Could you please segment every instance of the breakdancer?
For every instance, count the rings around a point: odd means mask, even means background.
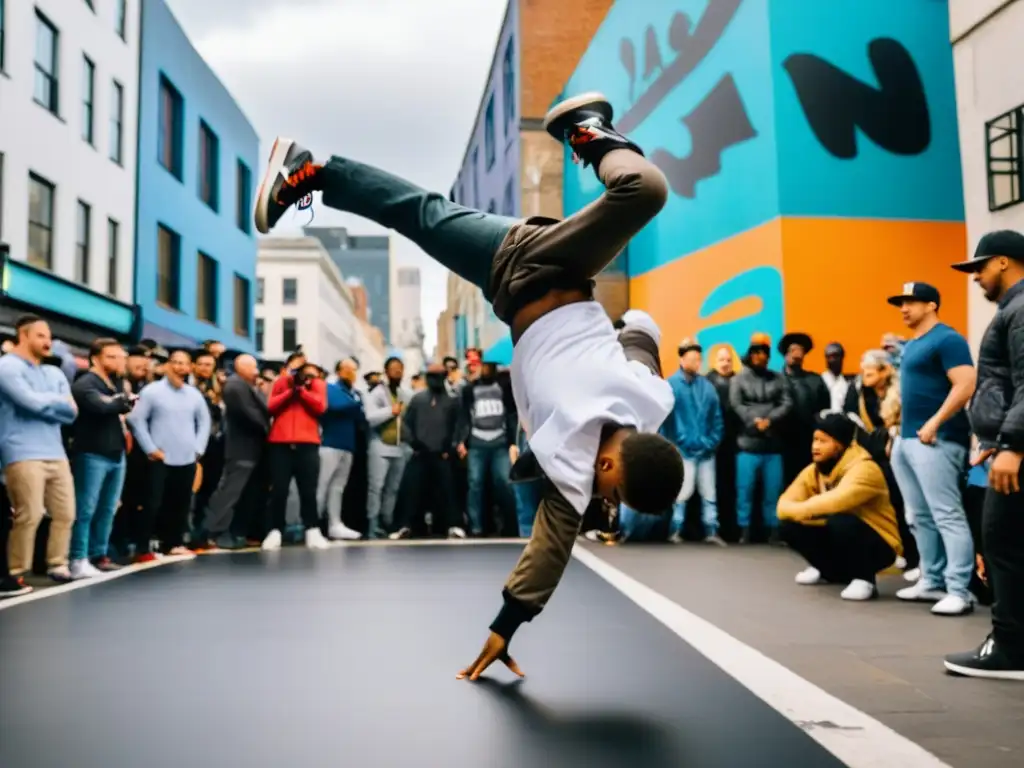
[[[600,94],[590,93],[561,102],[545,118],[544,127],[556,140],[568,142],[576,160],[592,167],[607,190],[597,200],[564,221],[532,216],[524,221],[469,209],[378,169],[337,155],[320,165],[308,150],[285,138],[276,139],[255,206],[255,224],[266,234],[293,204],[307,205],[317,190],[327,206],[359,215],[403,234],[449,270],[482,289],[498,318],[510,326],[514,349],[511,371],[514,400],[530,446],[513,467],[513,479],[543,478],[545,487],[531,538],[503,588],[503,604],[480,655],[456,677],[474,680],[497,659],[520,677],[524,674],[507,652],[514,632],[541,612],[563,576],[588,503],[596,495],[643,513],[658,514],[671,507],[682,485],[683,465],[676,447],[656,433],[674,405],[671,387],[661,378],[657,327],[649,316],[635,312],[618,333],[594,295],[594,277],[619,254],[631,238],[661,210],[668,194],[665,178],[636,145],[613,129],[611,104]]]

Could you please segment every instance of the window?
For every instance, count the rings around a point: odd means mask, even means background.
[[[514,68],[515,38],[513,34],[509,39],[505,49],[503,64],[503,114],[506,131],[513,121],[515,116],[515,73]]]
[[[161,165],[180,181],[183,177],[183,100],[181,95],[166,77],[160,76],[158,155]]]
[[[492,93],[488,101],[485,112],[484,125],[485,155],[485,167],[488,172],[493,166],[496,159],[496,148],[494,120],[494,94]]]
[[[1024,140],[1022,140],[1022,122],[1024,122],[1024,106],[1020,106],[986,123],[986,135],[987,141],[986,152],[988,183],[989,211],[996,211],[1021,203],[1022,159],[1024,152]]]
[[[256,304],[262,304],[264,301],[264,293],[265,283],[264,278],[260,277],[261,278],[257,278],[257,291],[255,301]]]
[[[478,164],[479,156],[478,147],[474,147],[472,153],[471,170],[472,176],[471,180],[472,202],[466,207],[476,207],[478,203],[477,202],[479,196],[478,191]]]
[[[264,318],[256,318],[255,323],[255,345],[257,353],[262,353],[264,349]]]
[[[217,262],[206,254],[198,251],[197,256],[196,289],[196,318],[217,325]]]
[[[36,22],[34,100],[53,114],[57,116],[59,103],[58,56],[59,35],[57,30],[47,18],[37,11]]]
[[[112,296],[117,296],[118,271],[119,233],[119,224],[116,220],[108,218],[107,225],[107,249],[108,271],[107,287],[108,293]]]
[[[234,330],[237,335],[247,337],[250,333],[250,281],[237,273],[234,276]]]
[[[0,0],[0,72],[4,71],[5,59],[5,26],[6,0]]]
[[[297,304],[297,278],[284,278],[282,282],[282,304],[291,305]]]
[[[29,177],[29,239],[27,261],[30,265],[50,270],[52,263],[55,186],[48,181],[30,172]]]
[[[112,161],[120,165],[123,161],[123,124],[124,102],[124,87],[114,79],[112,86],[110,114],[109,157]]]
[[[214,211],[218,211],[218,158],[219,152],[218,139],[207,124],[201,120],[200,124],[199,147],[199,196]]]
[[[489,203],[488,208],[488,213],[493,214],[497,214],[497,208],[496,201],[492,198]]]
[[[93,2],[93,0],[84,0],[84,1],[91,11],[92,10],[95,14],[95,8]]]
[[[119,37],[126,42],[127,39],[127,0],[116,0],[116,31]]]
[[[297,346],[297,322],[295,318],[284,318],[282,321],[282,349],[286,354],[295,350]]]
[[[157,301],[166,307],[176,310],[180,309],[180,285],[179,281],[180,267],[180,249],[181,245],[180,236],[163,225],[158,225]]]
[[[514,183],[513,178],[509,178],[506,183],[504,192],[503,205],[503,214],[507,216],[515,216]]]
[[[91,214],[91,206],[79,199],[77,205],[76,252],[76,256],[74,273],[76,281],[83,285],[88,285],[89,277]]]
[[[236,173],[236,182],[237,191],[236,214],[238,228],[247,234],[251,234],[251,225],[252,217],[250,213],[252,201],[251,178],[251,171],[242,161],[238,159]]]
[[[82,131],[81,136],[83,140],[90,144],[94,144],[94,97],[95,75],[95,66],[88,56],[83,56],[82,106]]]

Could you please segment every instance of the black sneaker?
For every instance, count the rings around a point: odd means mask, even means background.
[[[318,174],[322,166],[315,164],[312,153],[292,140],[278,136],[273,146],[267,168],[256,199],[254,217],[256,228],[261,234],[267,234],[291,206],[301,201],[318,188]]]
[[[583,162],[584,166],[593,166],[596,170],[601,158],[611,150],[625,148],[642,155],[642,150],[615,130],[612,124],[613,110],[606,98],[600,93],[592,92],[562,101],[548,112],[543,123],[545,130],[559,142],[566,141],[574,151],[574,157]]]
[[[979,678],[990,679],[1024,681],[1024,664],[1009,658],[996,644],[991,634],[978,648],[972,651],[947,655],[944,661],[944,665],[947,671],[955,675]]]
[[[7,575],[0,579],[0,599],[11,598],[28,594],[33,591],[33,587],[26,585],[22,578],[17,578]]]

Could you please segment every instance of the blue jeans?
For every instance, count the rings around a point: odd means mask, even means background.
[[[907,519],[912,528],[919,551],[923,583],[928,589],[942,590],[965,599],[970,599],[969,585],[974,566],[974,546],[962,500],[960,482],[966,467],[967,447],[940,439],[933,445],[926,445],[916,438],[900,438],[894,443],[891,459],[892,469],[904,501]]]
[[[678,498],[674,505],[669,532],[670,536],[678,534],[683,526],[686,505],[696,490],[700,494],[702,506],[702,520],[705,536],[718,535],[718,516],[716,494],[716,458],[712,456],[704,459],[689,459],[684,457],[684,482]]]
[[[781,454],[766,454],[739,452],[737,456],[737,523],[742,528],[750,527],[756,484],[759,474],[762,482],[761,516],[766,528],[773,530],[778,527],[777,504],[783,489],[783,458]]]
[[[509,476],[511,465],[508,453],[508,448],[503,441],[494,446],[469,448],[467,460],[468,488],[467,511],[472,533],[479,535],[483,530],[483,510],[484,492],[487,474],[490,473],[492,487],[496,502],[506,506],[511,499]]]
[[[664,540],[664,529],[658,537],[658,527],[663,524],[665,515],[641,514],[624,504],[620,504],[618,524],[622,541],[651,541],[657,538]]]
[[[73,456],[71,464],[74,480],[76,503],[76,516],[72,531],[69,555],[70,561],[107,556],[110,536],[125,477],[126,465],[124,457],[116,461],[95,454],[81,453]]]
[[[538,480],[520,482],[511,484],[515,499],[517,519],[520,538],[531,538],[535,519],[541,498],[543,483]]]

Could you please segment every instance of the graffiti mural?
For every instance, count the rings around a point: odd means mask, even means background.
[[[841,338],[853,348],[877,343],[876,326],[815,315],[806,308],[822,299],[815,272],[835,271],[838,254],[848,257],[850,245],[832,239],[854,237],[855,262],[837,265],[849,271],[849,298],[880,309],[879,323],[890,323],[884,309],[885,278],[923,280],[953,287],[942,268],[946,258],[931,253],[932,263],[894,252],[891,242],[949,242],[940,248],[957,259],[963,247],[963,209],[947,2],[932,0],[836,0],[815,4],[779,0],[617,0],[564,90],[564,95],[601,90],[614,106],[616,127],[639,144],[669,180],[670,196],[664,210],[630,243],[630,304],[651,311],[663,325],[666,363],[673,366],[677,339],[696,335],[706,349],[723,344],[744,352],[751,333],[761,331],[777,339],[797,320],[812,336]],[[572,163],[567,152],[563,196],[567,216],[603,192],[592,172]],[[896,221],[903,234],[895,238],[887,223]],[[917,269],[912,279],[897,270]],[[823,239],[807,240],[809,230]]]

